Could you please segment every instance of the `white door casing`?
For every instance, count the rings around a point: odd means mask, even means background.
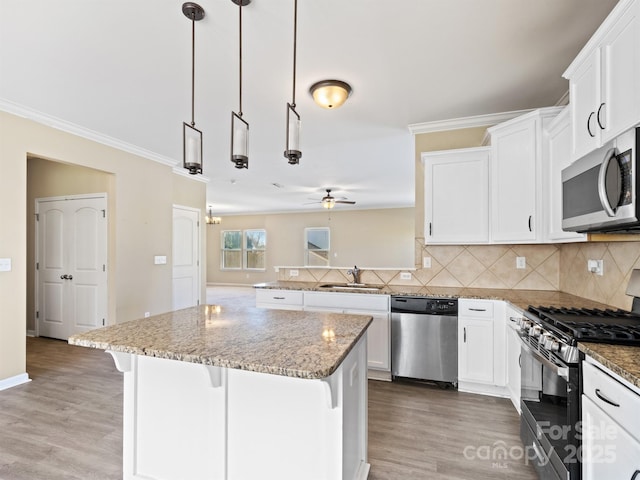
[[[173,309],[176,310],[198,305],[200,301],[200,228],[199,224],[200,210],[187,207],[174,205],[173,210],[173,245],[172,250],[173,278],[172,282],[173,298]]]
[[[107,323],[107,201],[106,194],[91,194],[36,199],[36,326],[38,335],[66,340],[71,335],[96,328]]]

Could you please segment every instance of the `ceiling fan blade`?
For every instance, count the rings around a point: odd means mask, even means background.
[[[344,204],[350,204],[352,205],[356,203],[355,201],[336,200],[335,203]]]

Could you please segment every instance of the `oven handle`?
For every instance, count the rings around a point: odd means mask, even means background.
[[[538,351],[533,349],[528,345],[524,341],[522,338],[520,338],[522,347],[527,351],[537,360],[545,366],[550,369],[556,374],[567,381],[569,381],[569,367],[562,367],[555,364],[541,355]]]

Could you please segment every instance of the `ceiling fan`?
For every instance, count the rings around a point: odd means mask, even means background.
[[[320,201],[316,202],[310,202],[313,203],[321,203],[324,208],[329,209],[333,208],[337,204],[348,204],[352,205],[356,203],[355,201],[350,201],[345,198],[347,197],[340,197],[343,199],[337,199],[331,195],[331,189],[326,189],[326,194]]]

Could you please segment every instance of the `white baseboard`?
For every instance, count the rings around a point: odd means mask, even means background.
[[[0,391],[26,383],[31,381],[27,373],[23,373],[15,376],[0,380]]]
[[[26,335],[29,337],[35,337],[36,335],[35,330],[28,329]]]

